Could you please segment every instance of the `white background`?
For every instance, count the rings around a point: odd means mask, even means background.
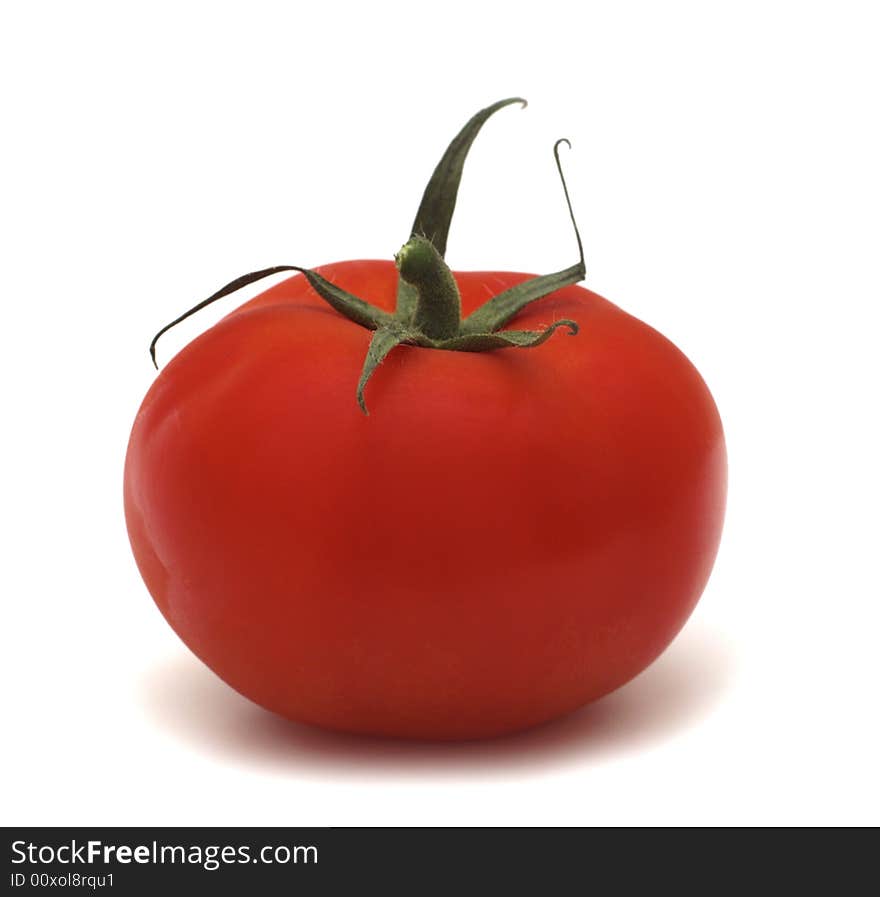
[[[448,3],[393,3],[5,3],[0,24],[2,251],[3,764],[3,824],[876,824],[878,795],[877,370],[880,220],[877,5],[867,3]],[[530,99],[529,110],[504,109],[484,128],[468,163],[447,256],[454,267],[549,271],[572,264],[575,251],[549,150],[557,136],[572,138],[565,163],[588,254],[588,285],[668,335],[693,359],[715,394],[728,434],[731,476],[727,525],[715,572],[694,617],[662,659],[630,685],[589,709],[537,731],[500,741],[440,747],[332,736],[280,721],[234,694],[188,654],[155,610],[131,558],[122,515],[121,474],[128,429],[153,375],[145,347],[159,326],[236,274],[284,261],[309,266],[346,258],[389,257],[406,237],[423,185],[448,140],[477,108],[515,93]],[[167,338],[160,362],[234,305],[232,298]]]

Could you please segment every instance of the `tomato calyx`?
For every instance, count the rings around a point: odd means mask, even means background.
[[[554,144],[553,153],[578,246],[579,262],[555,273],[534,277],[499,293],[462,320],[460,296],[455,278],[444,260],[446,245],[466,155],[485,121],[498,110],[513,103],[528,104],[521,98],[508,98],[485,108],[472,117],[450,144],[433,173],[426,188],[408,240],[395,256],[399,276],[395,311],[392,315],[327,280],[314,270],[292,265],[279,265],[246,274],[234,280],[166,325],[154,337],[149,348],[154,365],[157,340],[169,329],[215,301],[265,277],[291,271],[303,274],[317,294],[341,315],[374,332],[356,389],[356,399],[363,413],[369,414],[363,394],[369,379],[390,351],[402,344],[449,351],[484,352],[508,348],[531,348],[544,343],[559,327],[567,327],[571,336],[578,333],[578,325],[570,319],[557,320],[542,331],[500,329],[526,306],[562,288],[580,282],[586,276],[583,248],[559,156],[559,146],[570,143],[565,137]]]

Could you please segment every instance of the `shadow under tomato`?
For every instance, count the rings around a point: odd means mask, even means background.
[[[715,634],[689,626],[659,660],[625,687],[573,714],[522,733],[489,740],[453,743],[420,742],[340,734],[290,722],[259,708],[228,687],[192,656],[185,652],[144,675],[140,695],[143,708],[154,723],[202,753],[227,761],[290,772],[355,776],[448,774],[489,776],[560,764],[598,760],[649,747],[679,734],[709,716],[732,679],[735,665],[731,646]]]

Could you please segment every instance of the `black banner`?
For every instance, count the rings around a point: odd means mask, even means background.
[[[7,828],[5,887],[9,894],[54,893],[121,895],[157,894],[170,886],[175,894],[191,887],[194,893],[205,893],[214,886],[233,893],[342,894],[367,888],[378,892],[415,894],[443,885],[452,894],[485,893],[485,886],[516,885],[517,892],[562,893],[585,890],[600,893],[629,893],[647,885],[713,893],[719,881],[729,887],[788,885],[808,869],[812,884],[820,884],[829,871],[799,838],[782,842],[777,834],[753,831],[734,838],[690,831],[654,831],[629,829],[521,828]],[[828,879],[839,885],[856,867],[853,856]]]

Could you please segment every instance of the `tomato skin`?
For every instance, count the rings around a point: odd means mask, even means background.
[[[726,453],[721,423],[711,395],[696,370],[672,342],[588,289],[568,287],[525,309],[509,326],[535,330],[563,317],[579,322],[579,335],[557,334],[537,349],[472,354],[399,346],[378,369],[367,387],[368,418],[356,407],[355,389],[371,333],[332,311],[298,275],[246,303],[181,351],[158,375],[135,420],[126,458],[124,492],[127,525],[137,564],[157,605],[183,641],[225,681],[252,700],[290,719],[351,732],[435,739],[474,739],[523,729],[576,709],[629,681],[657,657],[685,623],[708,580],[720,537],[726,493]],[[318,268],[329,280],[391,312],[398,274],[392,262],[358,261]],[[457,272],[465,314],[526,274]]]

